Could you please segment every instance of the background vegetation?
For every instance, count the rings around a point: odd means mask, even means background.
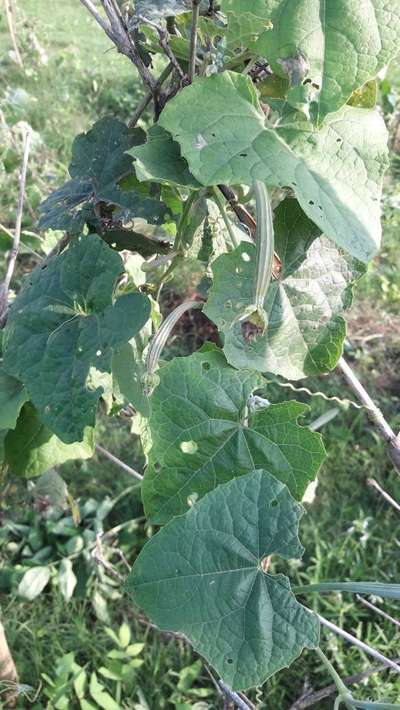
[[[152,530],[144,525],[138,488],[133,479],[100,455],[88,462],[64,465],[60,471],[81,512],[81,524],[74,526],[70,511],[46,506],[41,491],[27,489],[25,482],[10,479],[2,488],[0,516],[0,567],[1,615],[25,691],[19,707],[58,708],[212,709],[224,705],[205,667],[188,646],[152,629],[119,591],[119,582],[93,561],[92,552],[97,533],[104,530],[103,554],[122,575]],[[6,229],[13,229],[24,121],[34,128],[24,221],[24,246],[18,274],[31,269],[41,255],[50,249],[58,235],[36,235],[37,204],[66,176],[72,139],[104,114],[128,119],[142,94],[130,64],[117,54],[77,0],[19,0],[18,35],[25,67],[21,70],[13,60],[4,16],[0,18],[0,271],[11,240]],[[364,411],[271,385],[275,399],[299,398],[310,405],[309,423],[331,409],[332,420],[323,427],[328,457],[322,471],[314,501],[308,505],[301,529],[306,552],[302,562],[290,565],[293,584],[333,579],[397,581],[399,573],[400,513],[386,503],[367,482],[373,477],[400,502],[400,482]],[[398,236],[400,225],[400,160],[395,153],[400,70],[394,65],[381,85],[381,104],[391,130],[393,145],[392,168],[385,185],[383,249],[360,285],[349,319],[347,354],[396,431],[400,429],[400,286]],[[334,594],[313,600],[316,610],[392,658],[400,657],[397,629],[349,596]],[[315,654],[308,652],[285,673],[276,676],[252,697],[258,708],[289,708],[310,685],[316,690],[329,682]],[[120,417],[100,426],[97,441],[136,469],[144,463],[129,417]],[[344,677],[367,669],[371,662],[358,651],[323,630],[323,646]],[[358,697],[395,702],[400,699],[400,679],[386,671],[372,675],[358,686]],[[196,316],[196,321],[187,319],[170,341],[170,353],[185,354],[213,334],[204,319]],[[25,601],[17,591],[22,568],[44,562],[51,565],[52,579],[35,601]],[[196,287],[196,269],[182,272],[165,290],[164,307],[169,309]],[[350,397],[338,374],[305,383],[314,392]],[[67,558],[72,562],[79,580],[70,601],[58,570],[68,568]],[[387,602],[382,607],[396,618],[397,602]],[[332,700],[318,701],[317,708],[332,707]]]

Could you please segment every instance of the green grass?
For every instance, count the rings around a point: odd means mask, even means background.
[[[0,63],[0,104],[7,127],[1,154],[4,167],[0,169],[0,223],[13,226],[21,142],[18,122],[27,120],[36,132],[30,165],[25,226],[33,229],[39,201],[65,177],[73,136],[89,127],[98,117],[109,113],[128,119],[141,93],[131,65],[113,49],[77,0],[20,0],[19,35],[27,69],[22,73],[7,57],[8,37],[0,23],[0,40],[3,51]],[[400,480],[393,470],[384,447],[362,411],[343,406],[340,415],[323,429],[328,455],[313,504],[307,506],[301,529],[306,552],[301,563],[272,562],[272,571],[289,571],[294,585],[334,579],[398,581],[400,516],[366,484],[371,476],[400,501]],[[382,252],[362,282],[351,317],[348,355],[396,430],[400,429],[399,400],[400,328],[398,314],[400,295],[398,243],[399,211],[395,206],[399,187],[389,181],[384,216],[385,237]],[[103,622],[97,619],[90,599],[65,603],[57,591],[41,595],[33,604],[23,603],[14,596],[2,599],[2,616],[22,681],[39,690],[42,672],[52,675],[59,658],[74,650],[77,662],[91,670],[98,670],[111,644]],[[117,628],[123,619],[129,620],[135,640],[145,642],[144,665],[138,669],[133,694],[122,698],[124,708],[195,708],[199,710],[223,707],[203,664],[191,683],[184,681],[197,657],[183,641],[178,642],[138,622],[137,613],[124,595],[109,599],[112,626]],[[131,478],[98,455],[91,461],[63,466],[62,473],[74,498],[124,495],[117,510],[106,521],[105,529],[142,514],[138,494],[122,495]],[[395,627],[377,618],[349,595],[333,594],[304,598],[304,602],[390,657],[400,656]],[[315,654],[307,651],[289,670],[276,675],[260,691],[249,693],[259,708],[289,708],[308,682],[315,689],[331,683]],[[100,424],[98,437],[102,444],[132,466],[142,469],[143,460],[137,438],[130,432],[129,421],[119,418]],[[321,645],[343,677],[367,668],[372,662],[357,650],[322,629]],[[383,671],[357,687],[358,697],[365,699],[399,701],[400,682],[394,674]],[[267,391],[272,400],[296,396],[311,405],[308,422],[336,404],[271,385]],[[330,396],[352,397],[337,374],[307,383],[312,391],[322,390]],[[24,487],[14,487],[7,502],[10,507],[31,505]],[[32,29],[49,57],[46,65],[41,65],[29,36]],[[122,536],[119,541],[131,563],[137,548]],[[398,615],[397,603],[389,602],[381,605],[394,616]],[[39,694],[33,707],[47,708],[45,697]],[[143,539],[153,531],[141,524],[140,534]],[[369,333],[381,336],[370,342],[361,339]],[[318,703],[318,708],[332,708],[331,700]],[[175,341],[173,353],[186,345]],[[22,700],[19,707],[29,707],[28,701]],[[119,572],[124,573],[123,563],[118,563]],[[397,69],[391,71],[397,83]]]

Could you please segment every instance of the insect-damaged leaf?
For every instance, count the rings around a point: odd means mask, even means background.
[[[324,458],[324,450],[320,436],[297,424],[297,419],[305,410],[305,406],[294,401],[273,405],[258,411],[247,411],[248,399],[255,389],[262,385],[262,377],[248,370],[236,370],[228,365],[222,353],[215,348],[207,352],[200,352],[185,358],[177,358],[157,371],[160,381],[151,398],[151,412],[149,425],[152,442],[148,465],[142,486],[142,491],[146,514],[156,523],[165,523],[173,516],[185,512],[191,504],[219,484],[258,468],[263,468],[285,483],[296,498],[301,498],[308,483],[314,479]]]
[[[28,278],[11,307],[4,336],[4,369],[23,382],[42,422],[66,444],[82,440],[85,426],[94,426],[97,402],[103,391],[104,376],[109,377],[113,349],[138,333],[148,319],[150,312],[150,303],[146,296],[136,293],[122,296],[113,301],[113,294],[117,278],[123,271],[122,259],[96,236],[78,237],[63,254],[37,267]]]
[[[304,80],[311,89],[306,100],[311,101],[311,108],[318,122],[330,112],[337,111],[347,102],[353,92],[379,73],[399,51],[398,38],[400,31],[400,6],[398,2],[388,2],[384,0],[337,0],[330,2],[323,0],[298,0],[291,2],[284,0],[263,0],[264,16],[273,23],[261,36],[253,47],[255,53],[266,58],[275,72],[283,76],[287,75],[287,65],[303,56],[307,70],[298,83]],[[241,0],[224,0],[230,4],[232,12],[241,8]]]
[[[304,214],[295,200],[286,200],[276,209],[274,222],[275,248],[283,263],[279,279],[271,282],[264,303],[264,309],[268,318],[268,327],[263,333],[242,316],[253,302],[256,256],[255,246],[248,244],[241,245],[231,253],[220,256],[213,264],[213,284],[203,311],[224,334],[224,352],[229,363],[240,368],[250,368],[263,372],[272,372],[290,379],[297,379],[333,369],[341,355],[346,331],[345,323],[340,313],[352,304],[352,283],[366,271],[362,264],[344,254],[326,238],[320,236],[320,231]]]
[[[126,125],[114,118],[104,118],[99,121],[86,133],[80,134],[75,138],[72,149],[72,159],[68,170],[72,179],[48,197],[40,207],[42,214],[39,225],[42,230],[48,228],[65,230],[79,234],[87,220],[94,223],[98,220],[93,207],[103,202],[129,210],[134,217],[145,219],[150,222],[161,224],[167,212],[165,205],[160,201],[143,196],[133,189],[123,189],[120,185],[121,179],[134,175],[132,160],[125,152],[133,146],[143,142],[144,134],[140,129],[130,132]]]
[[[346,106],[340,113],[330,115],[322,129],[317,130],[301,117],[294,118],[290,123],[274,129],[268,126],[251,82],[248,78],[231,72],[226,72],[203,79],[199,79],[168,103],[160,118],[160,125],[171,133],[173,139],[179,142],[182,154],[187,161],[191,172],[203,185],[232,184],[251,184],[257,179],[275,187],[287,186],[293,189],[304,211],[323,232],[353,256],[367,262],[377,250],[380,242],[380,201],[383,175],[387,166],[387,132],[383,121],[378,112]]]
[[[263,571],[262,562],[272,553],[287,559],[301,557],[303,550],[298,538],[298,523],[303,509],[291,497],[286,486],[264,471],[257,470],[236,480],[228,482],[209,493],[183,516],[174,519],[150,540],[139,555],[129,576],[127,586],[135,601],[160,628],[183,633],[232,689],[238,690],[261,684],[274,673],[292,663],[305,647],[314,648],[319,642],[319,624],[316,617],[297,602],[291,590],[288,578],[283,575],[270,575]]]

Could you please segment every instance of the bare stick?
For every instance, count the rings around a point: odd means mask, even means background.
[[[16,29],[14,8],[11,0],[4,0],[5,7],[5,11],[9,32],[12,44],[16,62],[23,69],[23,62],[18,46],[16,34]]]
[[[400,665],[394,661],[386,657],[366,644],[318,614],[317,615],[319,621],[325,626],[336,634],[340,636],[366,653],[382,663],[389,668],[400,674]]]
[[[96,536],[96,542],[94,547],[92,551],[92,556],[96,563],[101,566],[113,577],[120,583],[123,584],[125,580],[123,576],[114,568],[112,564],[107,561],[104,557],[102,549],[102,533],[98,533]]]
[[[199,16],[200,8],[200,0],[193,0],[192,22],[191,33],[190,51],[189,70],[189,82],[192,83],[195,75],[196,67],[197,43],[197,32]]]
[[[391,616],[377,606],[358,594],[356,594],[357,600],[365,606],[392,623],[400,629],[400,621]]]
[[[26,179],[32,133],[29,127],[25,133],[24,150],[22,165],[19,182],[19,194],[17,207],[16,222],[13,240],[13,244],[8,257],[7,263],[6,274],[3,283],[0,288],[0,324],[2,324],[7,310],[8,302],[8,295],[11,281],[14,271],[19,250],[24,203]]]
[[[369,486],[374,487],[387,502],[391,505],[399,512],[400,512],[400,507],[399,503],[390,496],[379,484],[376,480],[372,478],[373,479],[367,479],[367,482]]]
[[[154,96],[154,91],[149,91],[143,98],[138,105],[128,124],[128,128],[132,128],[136,125],[143,113],[151,102]],[[171,62],[164,70],[157,81],[155,86],[155,90],[158,91],[162,86],[162,85],[170,75],[173,69]]]
[[[143,481],[143,476],[135,470],[122,461],[111,453],[99,445],[96,445],[96,450],[113,463],[118,466],[130,475],[140,481]]]
[[[115,38],[112,32],[111,26],[104,20],[98,12],[94,4],[89,0],[80,0],[82,4],[92,15],[96,21],[102,28],[109,38],[115,43]]]
[[[296,700],[292,705],[289,710],[305,710],[308,708],[337,693],[337,688],[335,684],[332,684],[318,691],[309,691]],[[348,686],[360,683],[374,674],[388,669],[386,665],[378,665],[370,668],[363,672],[349,676],[343,679],[344,685]],[[400,658],[394,659],[395,663],[400,663]]]
[[[343,358],[340,358],[338,366],[344,376],[347,383],[367,410],[370,417],[379,432],[388,445],[389,454],[398,473],[400,474],[400,437],[396,435],[384,417],[382,412],[373,401],[349,365]]]
[[[223,692],[232,703],[240,710],[254,710],[254,706],[248,699],[244,700],[240,695],[235,692],[231,691],[225,683],[221,680],[219,680],[218,683],[219,686]]]

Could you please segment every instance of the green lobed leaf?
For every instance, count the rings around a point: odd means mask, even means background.
[[[130,210],[135,216],[158,224],[162,223],[167,211],[162,202],[142,195],[135,189],[123,189],[120,185],[121,181],[134,174],[131,157],[127,153],[128,149],[143,141],[144,133],[139,129],[130,132],[126,125],[115,118],[106,117],[100,120],[86,133],[80,134],[75,138],[72,149],[72,157],[69,170],[72,179],[48,197],[40,207],[42,215],[38,226],[43,229],[61,229],[79,234],[87,220],[96,222],[94,207],[102,202],[109,203]]]
[[[13,429],[15,428],[20,411],[27,398],[26,390],[21,382],[7,374],[4,370],[0,368],[0,430]]]
[[[323,0],[264,0],[265,17],[272,21],[273,27],[264,32],[253,47],[255,53],[266,58],[275,72],[283,76],[287,75],[288,64],[302,57],[306,68],[302,78],[312,90],[306,99],[312,102],[317,121],[321,121],[328,113],[340,109],[348,100],[353,92],[379,73],[399,51],[398,38],[400,31],[400,4],[384,0],[336,0],[330,3]],[[241,7],[241,0],[231,0],[232,7]]]
[[[89,427],[85,428],[83,434],[83,440],[75,443],[67,444],[62,441],[41,422],[33,406],[28,402],[23,408],[19,417],[15,430],[9,431],[5,439],[5,452],[6,460],[13,474],[27,478],[39,476],[53,467],[74,459],[87,459],[92,457],[94,452],[94,431]]]
[[[362,264],[344,254],[327,239],[319,236],[320,231],[305,215],[295,200],[287,199],[276,208],[274,221],[275,249],[283,263],[279,279],[271,282],[264,303],[268,326],[264,333],[252,325],[244,315],[254,302],[254,281],[256,277],[256,250],[253,244],[242,244],[231,253],[220,256],[212,265],[214,279],[203,311],[218,327],[224,335],[224,352],[230,365],[240,368],[252,368],[261,372],[272,372],[292,380],[328,371],[335,367],[342,353],[346,329],[340,313],[351,305],[353,281],[366,271]]]
[[[249,396],[262,384],[262,377],[248,370],[236,370],[229,366],[221,352],[214,348],[183,358],[176,358],[158,371],[159,383],[151,398],[151,411],[149,426],[152,442],[148,465],[142,486],[142,493],[146,514],[155,523],[165,523],[173,516],[185,512],[192,503],[220,484],[257,468],[263,468],[285,483],[296,498],[301,498],[309,482],[314,479],[324,458],[324,450],[320,436],[297,424],[297,420],[307,407],[294,401],[272,405],[260,411],[248,411]]]
[[[171,134],[157,124],[149,129],[146,143],[132,148],[127,152],[136,159],[135,164],[136,173],[139,180],[145,181],[150,180],[156,180],[162,182],[175,184],[193,189],[197,189],[201,187],[200,183],[191,175],[186,160],[181,156],[179,144],[171,138]]]
[[[160,628],[183,633],[232,689],[238,690],[261,684],[274,673],[292,663],[305,647],[316,648],[319,640],[319,623],[315,616],[296,601],[286,576],[265,574],[261,562],[272,553],[288,559],[301,557],[303,550],[298,538],[298,523],[303,509],[291,497],[286,486],[264,471],[259,470],[220,486],[206,496],[184,515],[174,519],[146,544],[136,561],[127,581],[127,588],[136,602]]]
[[[383,175],[387,165],[387,133],[382,117],[376,112],[347,106],[338,113],[330,115],[322,129],[318,131],[311,124],[300,118],[276,128],[269,127],[259,105],[255,90],[247,77],[229,71],[206,78],[199,79],[168,103],[160,118],[160,125],[171,133],[174,140],[178,141],[191,172],[203,185],[232,184],[252,184],[256,179],[265,181],[271,187],[292,187],[304,211],[324,233],[353,256],[367,262],[376,252],[380,242],[380,201]]]
[[[94,426],[97,403],[110,377],[113,350],[137,334],[149,318],[150,302],[144,295],[137,293],[122,296],[114,300],[113,295],[116,281],[123,270],[122,259],[96,235],[76,239],[65,252],[37,267],[31,274],[11,307],[4,336],[4,369],[23,382],[42,422],[66,444],[82,440],[85,426]]]

